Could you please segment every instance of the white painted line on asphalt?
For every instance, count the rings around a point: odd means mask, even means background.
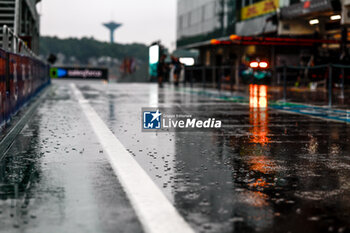
[[[86,116],[106,153],[110,163],[113,168],[131,203],[146,233],[194,233],[194,231],[173,206],[162,192],[133,157],[110,130],[78,89],[74,83],[71,83],[71,87],[83,111]]]

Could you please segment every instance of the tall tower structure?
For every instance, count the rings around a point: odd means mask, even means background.
[[[110,43],[114,43],[114,31],[122,25],[122,24],[111,21],[112,22],[102,24],[106,27],[106,28],[110,30]]]

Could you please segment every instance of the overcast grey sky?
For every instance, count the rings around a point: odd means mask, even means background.
[[[92,36],[98,40],[105,41],[109,41],[109,31],[102,26],[102,22],[108,22],[113,20],[124,25],[115,32],[115,41],[121,43],[141,42],[149,44],[153,41],[160,39],[167,47],[174,47],[176,31],[176,0],[43,0],[37,8],[41,14],[41,35],[55,35],[61,38]]]

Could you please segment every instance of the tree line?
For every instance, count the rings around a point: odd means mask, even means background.
[[[134,43],[130,44],[120,44],[116,43],[112,44],[105,42],[98,41],[93,38],[71,38],[61,39],[57,37],[47,37],[45,36],[40,38],[40,54],[46,57],[50,54],[56,54],[61,53],[68,57],[73,56],[83,63],[88,63],[88,59],[92,57],[99,58],[97,57],[107,56],[121,60],[127,57],[131,57],[139,59],[142,61],[147,62],[148,58],[148,47],[143,44]]]

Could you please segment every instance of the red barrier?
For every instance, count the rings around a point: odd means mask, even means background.
[[[6,96],[6,52],[2,50],[0,50],[0,123],[1,123],[5,120],[5,116],[7,115]]]
[[[20,56],[15,54],[9,53],[9,70],[10,90],[10,98],[9,96],[11,110],[16,111],[16,108],[19,107],[22,98],[21,97],[23,96],[19,96],[19,88],[23,89],[23,84],[20,78],[20,67],[21,63]]]
[[[2,124],[20,109],[23,105],[25,103],[39,91],[44,87],[50,83],[49,70],[49,66],[41,61],[40,61],[31,57],[6,52],[0,48],[0,124]]]

